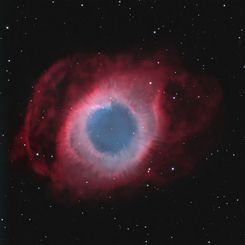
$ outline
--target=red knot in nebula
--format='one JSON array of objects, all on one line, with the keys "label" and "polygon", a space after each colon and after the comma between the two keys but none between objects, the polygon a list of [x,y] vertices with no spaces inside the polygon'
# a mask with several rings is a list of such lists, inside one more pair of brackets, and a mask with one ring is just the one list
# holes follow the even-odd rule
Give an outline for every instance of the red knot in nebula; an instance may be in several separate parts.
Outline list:
[{"label": "red knot in nebula", "polygon": [[40,76],[34,87],[32,97],[29,102],[23,126],[16,137],[11,157],[15,162],[26,163],[37,175],[49,180],[51,189],[55,193],[68,192],[71,197],[82,198],[102,198],[113,193],[123,193],[132,192],[148,183],[161,186],[189,173],[198,159],[198,153],[203,152],[206,140],[204,136],[215,120],[215,116],[220,109],[221,91],[216,81],[209,77],[191,74],[178,65],[169,64],[167,58],[159,52],[147,57],[138,57],[132,54],[106,55],[74,55],[56,62]]}]

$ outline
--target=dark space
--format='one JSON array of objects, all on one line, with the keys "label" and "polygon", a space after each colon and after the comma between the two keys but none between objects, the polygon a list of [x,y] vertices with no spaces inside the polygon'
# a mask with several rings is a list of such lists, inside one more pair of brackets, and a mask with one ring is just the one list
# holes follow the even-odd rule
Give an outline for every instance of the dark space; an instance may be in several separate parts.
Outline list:
[{"label": "dark space", "polygon": [[[97,245],[136,245],[140,244],[163,245],[201,244],[240,245],[245,244],[245,175],[245,118],[244,111],[245,89],[245,6],[244,1],[177,1],[149,0],[103,0],[99,1],[91,0],[41,0],[37,1],[25,0],[2,0],[0,4],[0,104],[1,111],[0,138],[1,161],[0,170],[0,244],[25,245],[41,244],[46,245],[76,244]],[[223,98],[222,107],[224,115],[220,123],[222,129],[221,138],[216,145],[202,156],[195,171],[174,183],[160,188],[144,187],[138,196],[131,199],[102,201],[79,201],[75,203],[54,200],[48,190],[46,180],[40,179],[27,168],[25,164],[16,166],[9,159],[12,141],[23,123],[27,105],[37,78],[57,60],[73,53],[97,53],[138,52],[146,53],[164,48],[170,57],[172,52],[177,53],[185,68],[195,73],[209,75],[216,78],[223,90]]]}]

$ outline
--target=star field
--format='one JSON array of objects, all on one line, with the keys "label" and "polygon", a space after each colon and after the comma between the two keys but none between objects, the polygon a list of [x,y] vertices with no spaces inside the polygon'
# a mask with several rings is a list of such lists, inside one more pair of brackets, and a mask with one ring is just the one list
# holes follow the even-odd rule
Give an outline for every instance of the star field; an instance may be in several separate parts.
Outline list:
[{"label": "star field", "polygon": [[[244,173],[245,120],[244,113],[245,87],[244,83],[245,69],[245,23],[244,16],[245,6],[243,1],[180,1],[140,0],[96,1],[81,0],[23,1],[1,1],[0,8],[0,94],[0,111],[2,115],[0,127],[0,151],[1,157],[0,178],[0,243],[17,245],[26,244],[53,244],[124,245],[193,244],[197,245],[208,244],[227,245],[245,244],[245,212]],[[13,139],[24,119],[25,112],[35,85],[35,80],[56,60],[75,52],[87,53],[94,52],[99,56],[105,53],[113,53],[127,50],[136,50],[140,53],[147,53],[157,49],[170,57],[176,53],[181,57],[181,61],[187,69],[195,73],[216,77],[224,93],[221,119],[217,131],[218,137],[209,139],[211,147],[201,155],[196,169],[188,176],[170,185],[162,186],[156,184],[146,183],[134,197],[121,200],[109,194],[104,201],[95,201],[78,199],[74,204],[65,198],[57,200],[48,189],[48,180],[40,180],[27,168],[26,164],[16,166],[8,159]],[[34,158],[43,158],[51,160],[56,157],[55,152],[45,155],[37,151]],[[167,174],[174,176],[179,171],[178,166],[172,163]],[[174,102],[184,100],[178,92],[174,91],[171,95]],[[45,109],[39,121],[47,119]],[[193,135],[193,141],[198,143],[198,138]],[[206,95],[197,95],[197,101]],[[152,169],[148,168],[145,173],[151,173]],[[181,144],[188,145],[184,140]],[[23,143],[23,150],[27,146]]]}]

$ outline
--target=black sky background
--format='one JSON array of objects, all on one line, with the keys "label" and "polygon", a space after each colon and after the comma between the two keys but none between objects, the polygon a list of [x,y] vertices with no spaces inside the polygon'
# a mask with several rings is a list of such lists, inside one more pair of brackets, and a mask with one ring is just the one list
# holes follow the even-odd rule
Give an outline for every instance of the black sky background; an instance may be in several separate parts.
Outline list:
[{"label": "black sky background", "polygon": [[[245,1],[155,1],[149,0],[89,1],[67,0],[45,1],[6,1],[0,0],[0,107],[1,118],[0,125],[1,177],[0,236],[0,244],[26,245],[45,244],[127,245],[148,244],[154,245],[183,244],[245,244],[245,195],[244,191],[245,181],[245,146],[244,114],[245,86]],[[224,112],[222,138],[215,148],[209,151],[199,160],[201,167],[189,176],[171,185],[157,191],[152,188],[142,188],[140,197],[124,200],[111,200],[106,202],[94,201],[79,202],[72,204],[55,201],[48,192],[45,182],[39,179],[24,167],[13,167],[8,159],[12,139],[22,125],[28,101],[32,93],[32,87],[39,75],[55,61],[66,56],[77,52],[86,53],[98,53],[136,52],[144,54],[163,49],[171,58],[171,52],[178,53],[182,64],[191,72],[215,77],[223,89],[224,97],[222,108]]]}]

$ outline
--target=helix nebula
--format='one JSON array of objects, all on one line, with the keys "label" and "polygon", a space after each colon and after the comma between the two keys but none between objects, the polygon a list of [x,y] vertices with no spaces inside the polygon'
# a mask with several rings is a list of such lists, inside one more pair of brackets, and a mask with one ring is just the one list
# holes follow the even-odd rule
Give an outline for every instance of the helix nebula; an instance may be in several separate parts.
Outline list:
[{"label": "helix nebula", "polygon": [[107,55],[98,54],[94,55],[74,55],[61,60],[55,63],[39,77],[33,89],[33,94],[29,102],[23,126],[16,137],[12,153],[12,159],[16,162],[27,162],[29,167],[39,176],[49,180],[51,190],[55,193],[68,192],[70,196],[78,198],[103,198],[114,193],[124,193],[131,192],[148,183],[158,186],[164,185],[190,173],[200,154],[205,151],[205,145],[209,145],[207,136],[219,110],[222,94],[217,82],[213,78],[197,75],[192,75],[179,65],[170,64],[166,56],[157,51],[157,54],[140,57],[129,54]]}]

